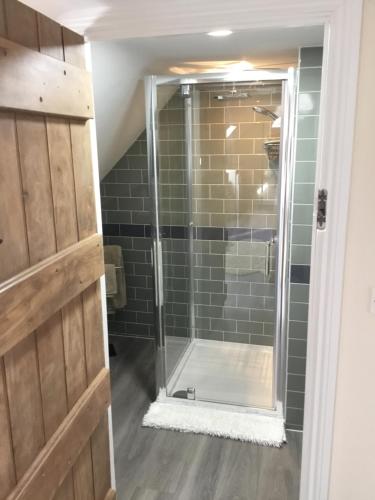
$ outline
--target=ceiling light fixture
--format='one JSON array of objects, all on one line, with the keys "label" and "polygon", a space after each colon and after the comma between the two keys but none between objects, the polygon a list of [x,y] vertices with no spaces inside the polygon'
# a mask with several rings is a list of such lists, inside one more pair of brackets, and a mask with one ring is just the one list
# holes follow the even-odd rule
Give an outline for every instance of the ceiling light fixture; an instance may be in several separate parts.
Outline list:
[{"label": "ceiling light fixture", "polygon": [[223,29],[221,30],[216,30],[206,33],[210,36],[215,37],[225,37],[231,35],[233,32],[231,30]]}]

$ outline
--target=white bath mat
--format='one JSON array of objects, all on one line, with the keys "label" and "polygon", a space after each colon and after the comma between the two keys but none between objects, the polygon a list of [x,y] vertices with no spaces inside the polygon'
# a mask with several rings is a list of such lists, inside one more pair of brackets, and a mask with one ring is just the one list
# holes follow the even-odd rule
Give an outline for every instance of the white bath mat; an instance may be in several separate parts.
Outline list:
[{"label": "white bath mat", "polygon": [[143,420],[143,426],[161,429],[166,429],[184,432],[189,432],[229,438],[268,446],[281,447],[286,440],[283,417],[277,415],[271,416],[256,413],[229,411],[224,409],[212,408],[206,405],[190,404],[175,402],[156,401],[152,403]]}]

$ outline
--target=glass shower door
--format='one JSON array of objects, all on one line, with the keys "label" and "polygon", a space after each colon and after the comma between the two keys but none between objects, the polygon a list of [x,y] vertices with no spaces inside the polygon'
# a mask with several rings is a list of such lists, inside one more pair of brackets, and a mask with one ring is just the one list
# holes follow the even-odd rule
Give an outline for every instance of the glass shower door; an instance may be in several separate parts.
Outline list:
[{"label": "glass shower door", "polygon": [[282,401],[285,372],[285,339],[283,324],[285,317],[287,238],[285,231],[287,218],[288,182],[286,174],[291,135],[288,131],[290,87],[287,72],[282,77],[277,72],[264,81],[259,78],[227,83],[226,79],[195,78],[194,83],[186,84],[178,79],[149,77],[149,115],[148,140],[151,170],[150,174],[154,203],[154,218],[153,231],[159,351],[161,386],[169,396],[275,410],[278,401]]},{"label": "glass shower door", "polygon": [[212,83],[196,84],[192,93],[193,121],[193,185],[194,267],[195,336],[193,349],[175,388],[176,392],[190,387],[194,389],[196,399],[263,408],[274,408],[274,376],[276,336],[276,299],[275,275],[280,208],[279,163],[282,81],[265,81],[264,82]]},{"label": "glass shower door", "polygon": [[[154,122],[154,169],[151,173],[151,188],[154,201],[154,250],[153,255],[157,265],[156,287],[157,297],[157,313],[159,325],[159,347],[162,366],[160,368],[162,384],[167,390],[167,394],[171,395],[168,389],[171,381],[191,340],[191,302],[191,254],[189,244],[189,218],[190,208],[189,204],[190,184],[186,151],[186,121],[185,102],[180,85],[168,84],[155,86],[154,82],[150,82],[153,93],[155,111],[152,117]],[[149,137],[153,134],[149,130]]]}]

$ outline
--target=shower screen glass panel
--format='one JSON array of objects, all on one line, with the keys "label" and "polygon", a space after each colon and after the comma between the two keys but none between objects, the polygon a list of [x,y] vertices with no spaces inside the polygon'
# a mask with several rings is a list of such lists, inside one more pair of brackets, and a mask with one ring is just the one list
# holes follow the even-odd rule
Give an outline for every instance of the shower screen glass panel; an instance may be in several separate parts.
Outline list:
[{"label": "shower screen glass panel", "polygon": [[177,86],[157,85],[158,108],[157,121],[158,178],[157,182],[161,243],[159,254],[163,270],[163,299],[164,316],[161,335],[165,362],[165,388],[168,396],[264,408],[275,408],[275,373],[277,338],[276,278],[280,220],[285,215],[280,213],[280,135],[283,125],[283,82],[278,80],[229,83],[198,83]]},{"label": "shower screen glass panel", "polygon": [[163,85],[157,87],[157,96],[158,110],[157,114],[158,148],[158,193],[160,241],[162,268],[163,325],[164,335],[166,380],[169,381],[189,344],[192,330],[189,323],[190,291],[190,272],[191,266],[189,250],[188,230],[189,218],[189,196],[190,188],[188,182],[189,178],[187,170],[185,114],[185,102],[179,85]]}]

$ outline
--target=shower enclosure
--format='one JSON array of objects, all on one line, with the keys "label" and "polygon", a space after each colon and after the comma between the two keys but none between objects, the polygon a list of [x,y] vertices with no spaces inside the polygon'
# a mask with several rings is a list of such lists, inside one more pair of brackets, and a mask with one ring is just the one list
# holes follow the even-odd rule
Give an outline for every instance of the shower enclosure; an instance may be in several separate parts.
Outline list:
[{"label": "shower enclosure", "polygon": [[244,71],[237,75],[223,74],[196,75],[185,78],[149,76],[146,80],[147,136],[151,195],[153,200],[152,261],[154,274],[158,356],[158,383],[161,394],[168,398],[182,398],[247,407],[261,411],[283,411],[286,380],[286,323],[288,286],[289,210],[291,171],[293,149],[294,71]]}]

